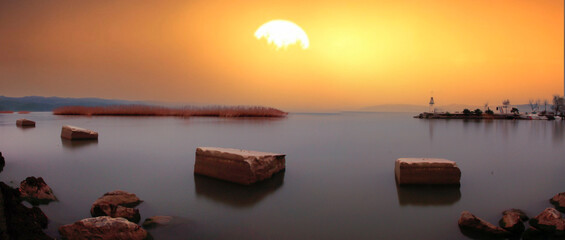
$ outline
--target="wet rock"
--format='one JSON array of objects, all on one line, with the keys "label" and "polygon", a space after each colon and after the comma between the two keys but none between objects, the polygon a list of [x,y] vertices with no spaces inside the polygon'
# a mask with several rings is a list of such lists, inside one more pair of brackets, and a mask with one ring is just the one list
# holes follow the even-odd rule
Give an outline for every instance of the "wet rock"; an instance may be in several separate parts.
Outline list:
[{"label": "wet rock", "polygon": [[458,222],[459,227],[465,235],[471,235],[475,237],[504,238],[509,237],[513,234],[504,229],[496,226],[477,217],[467,211],[463,211]]},{"label": "wet rock", "polygon": [[88,239],[117,239],[140,240],[145,239],[149,236],[146,231],[138,225],[128,221],[123,218],[114,218],[106,216],[100,216],[102,217],[89,218],[78,221],[72,224],[64,225],[59,228],[59,232],[63,239],[71,240]]},{"label": "wet rock", "polygon": [[90,212],[93,217],[103,216],[118,217],[122,217],[130,221],[137,223],[140,221],[140,217],[139,210],[132,208],[138,205],[142,201],[134,194],[119,190],[117,190],[112,192],[108,192],[94,202],[91,208]]},{"label": "wet rock", "polygon": [[283,154],[242,150],[238,149],[205,147],[200,147],[196,149],[196,158],[195,162],[194,173],[233,182],[247,185],[272,177],[273,174],[285,169],[285,155]]},{"label": "wet rock", "polygon": [[564,235],[565,231],[565,219],[563,219],[560,213],[554,208],[547,208],[537,216],[529,220],[531,226],[544,232],[553,234],[558,235]]},{"label": "wet rock", "polygon": [[[3,206],[3,212],[0,216],[3,220],[0,219],[0,229],[3,221],[5,222],[6,232],[9,238],[0,238],[3,239],[37,239],[41,240],[46,239],[53,239],[45,234],[42,229],[46,228],[48,223],[47,216],[37,207],[28,208],[21,203],[20,192],[16,189],[10,187],[4,183],[0,181],[1,198],[0,196],[1,202],[0,207]],[[5,237],[5,234],[0,233],[0,237]]]},{"label": "wet rock", "polygon": [[52,201],[56,201],[58,199],[54,195],[52,190],[45,182],[42,177],[37,178],[33,176],[27,178],[20,183],[19,191],[22,198],[34,205],[43,204],[48,203]]},{"label": "wet rock", "polygon": [[456,185],[460,184],[461,172],[454,161],[444,159],[430,158],[400,158],[395,161],[395,174],[396,180],[399,185],[408,184],[451,184]]},{"label": "wet rock", "polygon": [[503,217],[500,219],[499,224],[502,228],[511,232],[515,234],[519,234],[523,232],[525,230],[525,226],[522,221],[527,221],[528,219],[527,215],[522,211],[518,209],[511,209],[503,211]]},{"label": "wet rock", "polygon": [[94,131],[86,129],[68,125],[66,125],[62,127],[61,136],[61,138],[72,140],[94,140],[98,139],[98,133]]},{"label": "wet rock", "polygon": [[565,212],[565,192],[563,192],[557,194],[550,199],[550,203],[554,205],[556,209],[562,212]]},{"label": "wet rock", "polygon": [[16,125],[20,127],[35,127],[36,123],[34,121],[26,119],[19,119],[16,121]]},{"label": "wet rock", "polygon": [[170,216],[155,216],[148,218],[143,222],[142,226],[147,229],[156,227],[162,225],[166,225],[170,223],[172,219],[172,217]]}]

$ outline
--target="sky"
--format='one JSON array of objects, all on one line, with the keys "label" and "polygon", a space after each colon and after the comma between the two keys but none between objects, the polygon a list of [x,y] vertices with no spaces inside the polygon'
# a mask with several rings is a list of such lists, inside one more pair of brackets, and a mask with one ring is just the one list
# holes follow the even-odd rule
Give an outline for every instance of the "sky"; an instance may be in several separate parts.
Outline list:
[{"label": "sky", "polygon": [[[564,0],[454,0],[288,1],[224,1],[216,0],[194,1],[109,1],[31,0],[26,1],[0,1],[0,95],[15,97],[25,96],[94,97],[114,99],[154,101],[206,105],[258,105],[274,107],[289,111],[313,111],[352,110],[380,104],[409,104],[426,105],[432,95],[437,105],[460,104],[481,105],[499,105],[504,98],[515,104],[526,103],[531,99],[551,99],[554,94],[564,95]],[[255,32],[262,24],[275,19],[289,20],[300,26],[308,35],[310,46],[305,50],[296,45],[280,49],[254,37]]]}]

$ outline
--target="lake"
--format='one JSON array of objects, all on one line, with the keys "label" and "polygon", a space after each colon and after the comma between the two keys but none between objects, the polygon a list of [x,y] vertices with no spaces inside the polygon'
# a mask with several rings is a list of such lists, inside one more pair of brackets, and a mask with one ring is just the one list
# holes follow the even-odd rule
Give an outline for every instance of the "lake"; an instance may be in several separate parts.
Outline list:
[{"label": "lake", "polygon": [[[457,221],[462,211],[467,210],[496,225],[504,209],[520,208],[533,217],[550,205],[548,199],[557,193],[565,191],[565,121],[526,121],[504,120],[478,121],[427,119],[413,119],[414,113],[364,113],[346,112],[334,114],[306,114],[292,113],[281,119],[178,117],[119,117],[55,116],[50,113],[0,114],[0,149],[6,160],[6,166],[0,176],[0,180],[15,187],[28,176],[43,177],[60,201],[39,206],[50,219],[47,234],[59,238],[57,227],[88,217],[91,204],[104,193],[119,189],[137,194],[144,202],[138,206],[142,219],[156,215],[176,216],[170,226],[148,230],[157,239],[465,239],[458,229]],[[237,148],[286,154],[286,170],[270,179],[251,186],[242,186],[193,174],[196,148],[202,146]],[[394,175],[394,161],[403,157],[435,157],[456,161],[462,172],[460,188],[397,187]],[[67,141],[60,138],[61,127],[68,124],[99,131],[99,141]],[[15,123],[20,117],[37,121],[36,128],[18,128]]]}]

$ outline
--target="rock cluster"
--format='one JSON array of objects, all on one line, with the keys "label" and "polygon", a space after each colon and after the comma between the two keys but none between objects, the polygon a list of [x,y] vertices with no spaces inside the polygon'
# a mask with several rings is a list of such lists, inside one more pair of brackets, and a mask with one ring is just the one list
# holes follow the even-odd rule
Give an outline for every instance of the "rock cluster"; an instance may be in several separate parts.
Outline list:
[{"label": "rock cluster", "polygon": [[130,221],[137,223],[140,221],[140,217],[139,210],[132,207],[136,207],[142,201],[134,194],[119,190],[116,190],[105,194],[94,202],[91,208],[90,212],[93,217],[104,216],[108,216],[116,218],[118,217],[122,217]]},{"label": "rock cluster", "polygon": [[59,228],[59,232],[63,238],[69,240],[78,239],[146,239],[150,236],[142,227],[136,224],[140,219],[139,210],[133,208],[142,202],[136,195],[125,191],[116,190],[111,192],[106,193],[94,202],[90,210],[92,217],[80,220],[72,224],[64,225]]},{"label": "rock cluster", "polygon": [[48,203],[52,201],[56,201],[57,199],[53,193],[52,189],[46,184],[42,177],[37,178],[33,176],[27,178],[21,182],[19,189],[22,198],[34,205],[43,204]]},{"label": "rock cluster", "polygon": [[[565,239],[565,219],[560,212],[565,212],[565,192],[556,195],[549,200],[557,208],[547,208],[533,218],[529,219],[523,211],[516,209],[510,209],[503,212],[503,216],[499,223],[500,227],[495,226],[477,217],[466,211],[462,212],[461,216],[458,222],[461,230],[464,234],[473,238],[506,238],[532,240],[551,239]],[[528,227],[523,223],[529,223]]]},{"label": "rock cluster", "polygon": [[39,239],[37,240],[52,239],[42,231],[47,227],[48,221],[46,215],[42,212],[40,208],[36,207],[29,208],[23,205],[18,190],[10,187],[4,183],[0,181],[0,239]]},{"label": "rock cluster", "polygon": [[[22,197],[19,190],[11,187],[0,181],[0,239],[35,239],[42,240],[51,238],[42,231],[48,226],[48,219],[41,209],[37,207],[28,208],[22,204]],[[4,158],[0,151],[0,173],[5,165]]]},{"label": "rock cluster", "polygon": [[200,147],[196,149],[196,156],[195,160],[194,173],[224,180],[241,184],[247,185],[269,178],[274,174],[285,169],[285,155],[274,153],[252,151],[226,148],[204,147]]}]

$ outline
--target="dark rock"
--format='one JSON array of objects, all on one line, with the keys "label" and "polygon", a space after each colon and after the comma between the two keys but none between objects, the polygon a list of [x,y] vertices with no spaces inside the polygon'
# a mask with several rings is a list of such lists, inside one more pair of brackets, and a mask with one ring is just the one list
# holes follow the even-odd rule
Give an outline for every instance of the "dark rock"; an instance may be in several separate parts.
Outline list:
[{"label": "dark rock", "polygon": [[22,198],[27,201],[34,205],[43,204],[48,203],[52,201],[56,201],[58,199],[54,195],[52,190],[45,182],[41,177],[37,178],[32,176],[27,178],[21,182],[19,190]]},{"label": "dark rock", "polygon": [[148,218],[143,222],[142,226],[147,229],[156,227],[162,225],[166,225],[170,223],[172,219],[172,217],[168,216],[155,216]]},{"label": "dark rock", "polygon": [[512,234],[506,230],[496,226],[481,219],[475,216],[467,211],[463,211],[459,220],[458,224],[463,233],[466,235],[472,234],[474,237],[497,238],[506,238],[511,236]]},{"label": "dark rock", "polygon": [[526,214],[522,211],[517,209],[511,209],[503,211],[503,217],[500,219],[499,224],[502,228],[511,232],[515,234],[519,234],[523,232],[525,229],[525,227],[522,221],[524,221],[528,220],[528,218]]},{"label": "dark rock", "polygon": [[547,208],[537,216],[529,220],[531,226],[544,232],[553,234],[558,235],[563,235],[565,232],[565,219],[563,219],[560,213],[554,208]]},{"label": "dark rock", "polygon": [[525,240],[544,240],[549,239],[550,235],[533,227],[530,227],[524,231],[522,235],[522,239]]},{"label": "dark rock", "polygon": [[563,192],[557,194],[550,199],[550,203],[552,203],[558,211],[565,212],[565,192]]},{"label": "dark rock", "polygon": [[106,216],[100,216],[102,217],[89,218],[78,221],[72,224],[64,225],[59,228],[59,232],[63,239],[71,240],[88,239],[118,239],[139,240],[146,239],[148,236],[147,231],[142,228],[138,225],[128,221],[123,218],[114,218]]},{"label": "dark rock", "polygon": [[4,156],[3,158],[1,151],[0,153],[0,172],[2,172],[5,165],[5,161]]},{"label": "dark rock", "polygon": [[44,213],[37,207],[30,208],[26,207],[21,203],[20,192],[16,189],[10,187],[4,183],[0,181],[0,187],[2,198],[4,217],[6,225],[7,233],[11,239],[36,239],[40,240],[47,239],[53,239],[45,234],[42,229],[47,227],[48,220]]},{"label": "dark rock", "polygon": [[118,217],[122,217],[127,219],[130,221],[137,223],[140,221],[140,217],[139,210],[132,208],[138,205],[141,201],[136,195],[121,190],[117,190],[112,192],[108,192],[94,202],[91,208],[90,212],[93,217],[103,216]]}]

